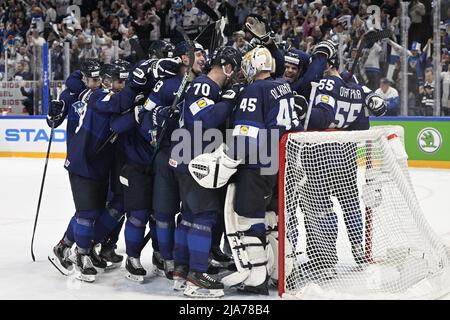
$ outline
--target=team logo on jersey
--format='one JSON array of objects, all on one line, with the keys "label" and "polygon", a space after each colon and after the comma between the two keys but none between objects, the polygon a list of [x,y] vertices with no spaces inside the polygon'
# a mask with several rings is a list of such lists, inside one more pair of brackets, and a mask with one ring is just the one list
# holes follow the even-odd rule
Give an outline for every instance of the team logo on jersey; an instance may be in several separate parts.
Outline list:
[{"label": "team logo on jersey", "polygon": [[201,107],[201,109],[207,106],[207,102],[203,99],[199,99],[201,100],[198,100],[197,104],[200,109]]},{"label": "team logo on jersey", "polygon": [[76,101],[76,102],[72,104],[72,106],[79,117],[81,117],[83,116],[86,109],[86,103],[82,101]]},{"label": "team logo on jersey", "polygon": [[324,103],[328,103],[329,99],[328,96],[324,95],[322,95],[321,101]]},{"label": "team logo on jersey", "polygon": [[437,152],[440,148],[442,143],[442,138],[441,134],[437,129],[429,127],[430,128],[425,128],[420,131],[417,137],[417,142],[419,147],[423,152],[428,153],[433,153]]},{"label": "team logo on jersey", "polygon": [[240,135],[247,135],[249,130],[249,127],[244,125],[242,127],[241,125],[240,132],[239,130]]}]

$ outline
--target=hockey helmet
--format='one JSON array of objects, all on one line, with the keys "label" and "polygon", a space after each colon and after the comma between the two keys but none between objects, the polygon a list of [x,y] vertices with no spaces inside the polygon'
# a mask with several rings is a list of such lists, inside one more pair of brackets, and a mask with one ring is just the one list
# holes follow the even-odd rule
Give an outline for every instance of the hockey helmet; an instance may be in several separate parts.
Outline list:
[{"label": "hockey helmet", "polygon": [[83,75],[84,76],[88,78],[96,78],[100,77],[101,70],[101,66],[98,60],[92,59],[86,59],[81,62],[80,70]]},{"label": "hockey helmet", "polygon": [[[219,66],[223,67],[227,64],[231,64],[233,69],[233,73],[238,71],[240,69],[242,60],[242,54],[236,49],[230,46],[224,46],[215,50],[211,57],[211,66]],[[231,75],[226,76],[232,76]]]},{"label": "hockey helmet", "polygon": [[153,42],[152,42],[149,47],[149,57],[152,58],[160,59],[165,58],[172,58],[174,54],[174,52],[175,46],[169,42],[167,41],[161,40],[157,40]]},{"label": "hockey helmet", "polygon": [[[186,42],[184,40],[176,45],[173,52],[173,56],[176,57],[182,57],[180,56],[185,55],[189,52],[189,48]],[[205,53],[204,49],[202,45],[195,41],[194,42],[194,51],[196,52],[201,51],[204,55]]]},{"label": "hockey helmet", "polygon": [[101,73],[103,78],[110,79],[113,81],[118,80],[125,80],[128,78],[130,66],[131,66],[129,62],[119,59],[112,61],[111,64],[104,64],[102,67]]}]

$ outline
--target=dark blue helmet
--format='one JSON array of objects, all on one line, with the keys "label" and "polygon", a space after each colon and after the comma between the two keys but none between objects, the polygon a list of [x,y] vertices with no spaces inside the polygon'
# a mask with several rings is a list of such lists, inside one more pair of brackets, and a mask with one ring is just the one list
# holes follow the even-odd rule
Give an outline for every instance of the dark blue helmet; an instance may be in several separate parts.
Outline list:
[{"label": "dark blue helmet", "polygon": [[106,79],[111,79],[112,81],[119,80],[125,80],[128,78],[129,72],[131,65],[129,62],[119,59],[115,60],[114,60],[109,64],[105,64],[102,66],[101,73],[102,77]]},{"label": "dark blue helmet", "polygon": [[230,46],[224,46],[215,50],[211,57],[210,66],[223,66],[227,64],[231,64],[234,72],[238,71],[241,67],[242,58],[242,54],[236,49]]},{"label": "dark blue helmet", "polygon": [[175,46],[169,42],[162,40],[157,40],[153,42],[152,42],[149,47],[149,57],[152,58],[160,59],[165,58],[172,58],[174,55],[173,51],[174,53]]},{"label": "dark blue helmet", "polygon": [[100,77],[101,67],[101,66],[98,60],[94,59],[86,59],[81,62],[80,70],[85,77],[90,78],[96,78]]}]

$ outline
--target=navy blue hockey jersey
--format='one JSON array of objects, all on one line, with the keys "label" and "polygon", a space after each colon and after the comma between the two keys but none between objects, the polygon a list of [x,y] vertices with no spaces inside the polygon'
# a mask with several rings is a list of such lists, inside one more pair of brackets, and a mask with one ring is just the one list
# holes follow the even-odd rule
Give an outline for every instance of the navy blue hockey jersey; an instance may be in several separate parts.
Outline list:
[{"label": "navy blue hockey jersey", "polygon": [[324,71],[326,70],[327,64],[327,58],[323,55],[319,55],[314,57],[311,62],[308,66],[305,73],[297,80],[290,84],[292,91],[294,91],[301,95],[305,96],[308,100],[311,90],[311,82],[315,81],[319,81],[323,76]]},{"label": "navy blue hockey jersey", "polygon": [[[55,122],[55,127],[58,127],[64,120],[67,116],[67,126],[66,130],[67,134],[67,143],[71,140],[74,134],[79,122],[81,110],[78,109],[79,105],[77,103],[79,94],[86,89],[85,84],[81,81],[82,77],[81,73],[78,69],[70,75],[67,79],[65,83],[66,88],[60,95],[59,100],[64,101],[65,105],[62,116],[59,120]],[[53,125],[47,117],[47,122],[49,126]]]},{"label": "navy blue hockey jersey", "polygon": [[[225,100],[221,101],[221,89],[218,84],[205,75],[201,75],[194,80],[186,92],[180,119],[180,125],[189,132],[191,150],[189,155],[179,154],[184,159],[191,159],[204,152],[205,148],[212,143],[209,141],[203,141],[202,137],[204,132],[209,129],[216,129],[225,130],[225,124],[226,120],[231,114],[234,104],[230,101]],[[182,162],[180,158],[173,154],[174,158],[173,157],[170,164],[174,167],[183,172],[187,172],[187,166],[188,162]],[[201,130],[194,130],[195,126],[201,125]],[[172,141],[172,150],[177,143]],[[196,147],[201,140],[201,147]]]},{"label": "navy blue hockey jersey", "polygon": [[[182,76],[175,76],[167,79],[158,81],[149,95],[145,103],[145,107],[144,114],[141,119],[141,123],[134,128],[124,133],[120,140],[127,156],[128,161],[134,163],[141,165],[149,165],[153,158],[153,154],[155,150],[155,144],[153,144],[157,138],[161,128],[156,128],[152,118],[154,114],[150,111],[159,106],[170,106],[175,98],[177,92],[182,79]],[[161,143],[160,148],[166,147],[170,147],[170,135],[175,128],[167,128],[164,139]]]},{"label": "navy blue hockey jersey", "polygon": [[342,129],[351,130],[364,130],[369,129],[369,124],[368,111],[365,107],[365,98],[371,91],[370,89],[351,81],[346,82],[342,78],[335,76],[328,76],[320,81],[316,92],[308,126],[308,130]]},{"label": "navy blue hockey jersey", "polygon": [[137,93],[128,86],[126,86],[120,93],[114,93],[106,89],[101,88],[94,90],[85,90],[80,96],[79,106],[80,116],[79,122],[75,130],[75,134],[72,139],[68,142],[67,155],[65,166],[68,171],[87,178],[96,179],[107,179],[113,158],[113,147],[109,143],[99,154],[98,151],[111,134],[110,123],[110,118],[112,114],[120,114],[131,108]]},{"label": "navy blue hockey jersey", "polygon": [[[279,139],[287,130],[301,130],[303,129],[297,118],[294,108],[294,98],[289,84],[285,81],[281,79],[275,80],[271,79],[258,80],[246,87],[240,96],[232,115],[233,135],[235,137],[234,146],[234,157],[244,159],[243,165],[252,168],[266,167],[270,165],[261,159],[261,155],[272,156],[271,150],[273,146],[271,145],[272,129],[276,130]],[[252,151],[256,151],[258,156],[256,162],[251,159],[255,156]],[[245,154],[242,154],[243,149],[241,144],[245,144]],[[273,157],[278,155],[277,149],[274,151]],[[277,139],[274,143],[279,143]]]}]

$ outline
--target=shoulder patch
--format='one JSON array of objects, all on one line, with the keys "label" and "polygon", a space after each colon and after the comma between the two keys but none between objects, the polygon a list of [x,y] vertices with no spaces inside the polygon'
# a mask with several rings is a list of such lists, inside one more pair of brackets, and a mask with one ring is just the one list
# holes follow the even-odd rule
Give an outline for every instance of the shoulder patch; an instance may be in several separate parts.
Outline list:
[{"label": "shoulder patch", "polygon": [[212,105],[214,105],[214,101],[213,101],[210,99],[204,97],[199,99],[190,105],[189,108],[191,112],[194,116],[199,112],[204,109]]},{"label": "shoulder patch", "polygon": [[316,98],[315,101],[315,105],[317,105],[321,103],[329,105],[333,108],[334,108],[335,104],[335,100],[332,96],[323,94],[319,94]]}]

